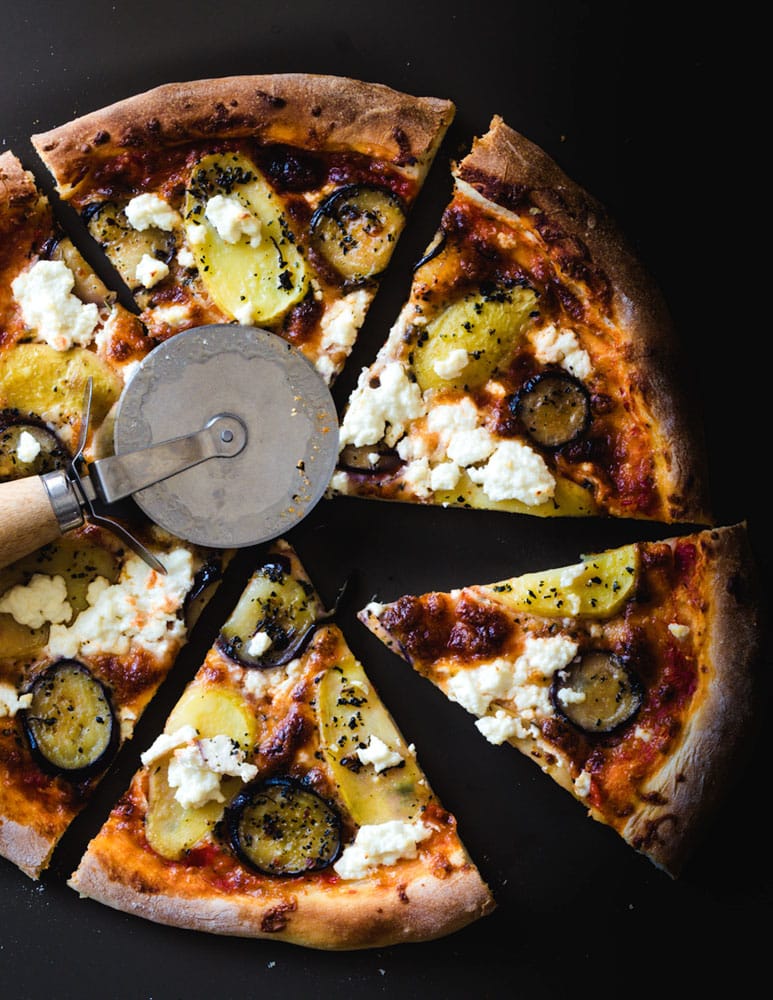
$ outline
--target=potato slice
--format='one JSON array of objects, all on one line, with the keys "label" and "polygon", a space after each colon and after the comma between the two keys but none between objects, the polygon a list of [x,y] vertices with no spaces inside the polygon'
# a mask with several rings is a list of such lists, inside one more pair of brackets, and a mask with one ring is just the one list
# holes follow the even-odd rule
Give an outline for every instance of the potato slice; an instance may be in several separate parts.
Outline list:
[{"label": "potato slice", "polygon": [[[450,306],[426,326],[426,335],[413,349],[413,366],[418,383],[423,392],[432,389],[479,387],[489,379],[523,332],[537,303],[536,293],[530,288],[518,287],[510,289],[500,289],[468,296]],[[467,354],[466,362],[462,352]]]},{"label": "potato slice", "polygon": [[[145,823],[146,836],[151,847],[164,858],[177,859],[207,834],[221,818],[226,803],[234,797],[243,785],[239,778],[226,777],[221,780],[221,790],[226,802],[210,801],[199,807],[187,808],[181,805],[175,797],[175,791],[168,783],[169,756],[151,767],[148,789],[148,807]],[[248,706],[237,691],[225,688],[215,688],[193,682],[185,691],[170,714],[165,727],[166,733],[173,733],[184,726],[191,725],[197,730],[200,738],[209,738],[219,735],[226,735],[237,742],[245,750],[251,750],[256,740],[257,723]]]},{"label": "potato slice", "polygon": [[256,740],[257,723],[248,705],[237,691],[229,688],[215,688],[200,684],[190,684],[169,715],[164,732],[173,733],[184,726],[191,725],[197,730],[199,738],[211,738],[218,735],[226,735],[239,744],[244,751],[252,750]]},{"label": "potato slice", "polygon": [[7,409],[13,408],[25,413],[35,414],[55,426],[62,426],[77,421],[82,413],[87,380],[92,377],[91,421],[95,425],[100,424],[120,395],[123,387],[122,378],[93,352],[82,348],[58,351],[43,343],[19,343],[0,358],[0,408]]},{"label": "potato slice", "polygon": [[[319,691],[320,731],[323,746],[346,804],[358,825],[382,823],[391,820],[416,820],[422,807],[431,797],[431,792],[416,761],[387,710],[373,689],[362,667],[348,650],[340,658],[337,666],[328,670],[320,681]],[[373,735],[402,757],[402,764],[377,772],[372,764],[362,765],[356,752],[359,747],[366,747]]]},{"label": "potato slice", "polygon": [[543,517],[589,516],[596,512],[596,505],[592,494],[588,490],[568,479],[557,478],[554,496],[549,500],[537,505],[530,506],[516,499],[493,501],[488,497],[481,485],[473,483],[463,470],[457,485],[451,491],[435,491],[435,503],[464,505],[474,509],[492,509]]},{"label": "potato slice", "polygon": [[551,617],[579,616],[602,618],[612,616],[631,595],[635,587],[639,562],[639,552],[636,543],[596,554],[583,556],[582,562],[575,565],[526,574],[493,584],[472,588],[479,593],[490,596],[499,603],[520,612]]},{"label": "potato slice", "polygon": [[[115,554],[108,549],[73,535],[67,535],[49,545],[0,570],[0,597],[14,586],[27,584],[35,574],[63,577],[67,591],[67,600],[73,610],[73,617],[88,606],[87,593],[89,585],[98,577],[103,577],[113,584],[118,578],[120,567]],[[11,659],[18,659],[40,650],[48,642],[49,624],[33,629],[19,623],[9,613],[1,613],[0,618],[0,657]]]},{"label": "potato slice", "polygon": [[[196,258],[201,279],[212,298],[221,309],[242,323],[269,324],[279,319],[306,294],[309,286],[305,262],[287,222],[280,199],[253,163],[237,152],[205,156],[194,168],[184,204],[184,217],[188,240]],[[218,198],[226,216],[241,208],[245,214],[244,233],[236,223],[227,234],[225,224],[217,225],[217,219],[211,208],[212,200]]]}]

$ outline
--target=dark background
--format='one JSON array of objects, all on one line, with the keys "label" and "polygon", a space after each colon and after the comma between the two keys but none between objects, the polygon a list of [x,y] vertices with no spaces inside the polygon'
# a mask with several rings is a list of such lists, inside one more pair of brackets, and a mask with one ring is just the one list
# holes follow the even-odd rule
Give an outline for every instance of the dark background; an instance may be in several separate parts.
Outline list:
[{"label": "dark background", "polygon": [[[167,928],[80,899],[64,883],[212,641],[255,563],[256,552],[243,549],[168,680],[92,804],[62,840],[50,869],[37,884],[0,860],[0,994],[4,999],[95,996],[157,1000],[317,995],[431,997],[526,995],[552,998],[590,989],[674,996],[748,982],[767,973],[772,881],[769,854],[770,745],[763,727],[717,818],[680,879],[672,881],[597,822],[517,751],[486,744],[465,714],[379,644],[353,617],[366,601],[480,582],[575,561],[583,551],[678,533],[672,527],[621,521],[546,521],[522,516],[340,499],[322,502],[289,536],[328,603],[346,576],[352,580],[338,620],[447,807],[457,815],[462,836],[499,902],[496,913],[439,942],[335,955],[272,942],[225,938]],[[766,389],[770,332],[764,292],[768,262],[755,257],[759,202],[750,177],[759,139],[747,115],[746,42],[761,30],[736,3],[715,20],[706,8],[692,21],[674,4],[544,2],[276,2],[4,2],[0,19],[0,150],[12,148],[50,194],[51,184],[29,143],[29,135],[163,82],[246,73],[323,72],[382,82],[414,94],[452,98],[458,111],[334,396],[341,405],[362,366],[371,360],[408,291],[412,266],[429,240],[451,191],[449,162],[463,153],[496,113],[540,145],[612,210],[667,296],[686,350],[684,379],[703,405],[717,523],[747,520],[767,597],[771,558]]]}]

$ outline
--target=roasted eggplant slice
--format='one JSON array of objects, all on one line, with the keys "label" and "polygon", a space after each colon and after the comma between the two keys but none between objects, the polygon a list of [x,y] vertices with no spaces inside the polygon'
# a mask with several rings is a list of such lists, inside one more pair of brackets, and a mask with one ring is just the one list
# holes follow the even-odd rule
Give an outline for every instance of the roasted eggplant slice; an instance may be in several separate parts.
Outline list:
[{"label": "roasted eggplant slice", "polygon": [[393,472],[401,465],[402,461],[396,451],[376,445],[366,446],[348,445],[342,449],[338,463],[339,467],[356,473],[375,475]]},{"label": "roasted eggplant slice", "polygon": [[556,674],[551,689],[551,699],[556,710],[561,716],[588,735],[607,735],[633,719],[640,707],[643,699],[643,687],[637,676],[621,657],[606,651],[595,650],[584,654],[567,667]]},{"label": "roasted eggplant slice", "polygon": [[246,787],[233,801],[225,813],[226,826],[233,851],[245,865],[266,875],[293,876],[326,868],[336,860],[341,850],[341,823],[336,807],[292,778],[273,778]]},{"label": "roasted eggplant slice", "polygon": [[110,292],[107,287],[89,265],[79,251],[68,237],[53,240],[47,250],[48,259],[63,261],[74,276],[74,282],[73,293],[86,303],[96,303],[100,308],[115,300],[116,296],[114,292]]},{"label": "roasted eggplant slice", "polygon": [[49,667],[36,677],[30,689],[32,702],[22,715],[24,731],[33,755],[43,768],[72,780],[81,780],[105,769],[118,747],[120,729],[106,688],[81,662],[73,660],[62,660]]},{"label": "roasted eggplant slice", "polygon": [[574,440],[587,430],[591,413],[589,394],[580,381],[566,372],[550,371],[536,375],[528,380],[510,402],[511,411],[519,418],[528,434],[537,444],[547,448],[557,448]]},{"label": "roasted eggplant slice", "polygon": [[24,417],[16,411],[0,412],[0,483],[31,476],[41,475],[59,468],[64,468],[70,459],[66,449],[54,431],[33,417]]},{"label": "roasted eggplant slice", "polygon": [[293,577],[289,559],[280,554],[272,556],[252,577],[233,612],[224,625],[218,638],[218,646],[228,656],[249,667],[267,668],[284,664],[298,656],[312,635],[315,625],[323,617],[323,609],[310,583]]},{"label": "roasted eggplant slice", "polygon": [[127,286],[134,292],[141,292],[143,288],[141,281],[137,279],[137,267],[145,255],[168,263],[174,253],[175,245],[173,234],[154,227],[138,230],[131,226],[123,210],[112,202],[104,202],[88,208],[84,216],[91,235],[98,243]]},{"label": "roasted eggplant slice", "polygon": [[348,185],[332,193],[314,212],[310,225],[313,243],[318,251],[335,270],[350,284],[360,283],[381,273],[389,262],[396,240],[405,224],[405,211],[401,200],[388,189],[364,185]]}]

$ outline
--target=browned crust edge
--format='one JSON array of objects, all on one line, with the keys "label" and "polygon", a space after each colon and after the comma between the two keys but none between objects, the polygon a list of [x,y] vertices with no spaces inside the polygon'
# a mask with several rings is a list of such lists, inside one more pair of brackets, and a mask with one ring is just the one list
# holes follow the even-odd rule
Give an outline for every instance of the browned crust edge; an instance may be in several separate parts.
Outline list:
[{"label": "browned crust edge", "polygon": [[655,282],[606,208],[578,183],[571,179],[545,151],[507,125],[500,116],[493,116],[488,133],[475,140],[469,154],[455,167],[455,175],[475,186],[475,177],[483,175],[497,182],[497,189],[527,190],[555,228],[582,242],[611,283],[615,317],[629,339],[627,358],[636,365],[645,381],[646,393],[671,455],[668,485],[679,507],[674,519],[701,525],[714,525],[709,503],[706,442],[698,403],[690,386],[683,381],[682,351],[666,301]]},{"label": "browned crust edge", "polygon": [[131,859],[123,855],[121,862],[127,881],[115,880],[97,853],[89,849],[67,884],[79,894],[123,912],[166,925],[222,935],[279,940],[317,950],[357,950],[430,940],[456,932],[496,908],[492,895],[472,864],[443,879],[415,871],[398,892],[362,881],[304,889],[290,905],[243,895],[188,898],[169,893],[145,893],[131,884]]},{"label": "browned crust edge", "polygon": [[0,155],[0,233],[5,233],[23,222],[32,207],[36,207],[41,204],[42,198],[31,172],[26,170],[13,152],[7,151]]},{"label": "browned crust edge", "polygon": [[[623,836],[672,877],[678,876],[706,830],[709,821],[737,777],[741,762],[759,723],[758,699],[764,626],[757,565],[749,543],[746,521],[737,524],[703,532],[694,537],[705,551],[709,569],[705,584],[708,604],[704,661],[710,679],[703,699],[687,721],[681,743],[649,786],[669,799],[666,805],[646,809],[622,830]],[[666,833],[662,840],[658,835],[661,823]]]},{"label": "browned crust edge", "polygon": [[41,873],[47,866],[59,837],[46,837],[31,827],[22,824],[8,817],[0,817],[0,855],[14,864],[23,872],[34,880],[38,879]]},{"label": "browned crust edge", "polygon": [[450,100],[408,95],[381,84],[319,74],[290,73],[286,74],[237,76],[165,84],[92,112],[31,138],[34,147],[53,175],[64,198],[93,162],[113,156],[126,149],[158,148],[206,138],[256,137],[265,142],[296,143],[319,150],[354,150],[386,158],[395,163],[425,171],[454,116],[456,107]]}]

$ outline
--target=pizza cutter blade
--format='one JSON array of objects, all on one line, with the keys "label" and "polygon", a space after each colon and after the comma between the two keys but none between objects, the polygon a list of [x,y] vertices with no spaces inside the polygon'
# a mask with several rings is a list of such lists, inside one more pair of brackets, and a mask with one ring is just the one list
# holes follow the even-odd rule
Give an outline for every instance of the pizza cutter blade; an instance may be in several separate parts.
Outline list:
[{"label": "pizza cutter blade", "polygon": [[[329,388],[304,355],[280,337],[262,329],[229,324],[216,324],[187,330],[158,345],[143,359],[123,390],[115,412],[114,455],[78,466],[78,454],[67,476],[59,471],[38,477],[50,503],[58,533],[83,522],[85,509],[98,522],[114,528],[115,522],[96,513],[94,503],[108,506],[130,496],[149,519],[174,535],[198,545],[215,548],[241,548],[276,538],[301,521],[321,498],[331,478],[338,455],[338,418]],[[120,526],[118,531],[149,561],[155,559]],[[38,532],[37,541],[27,552],[53,539]]]}]

